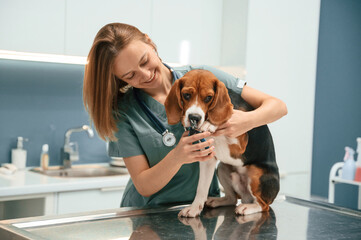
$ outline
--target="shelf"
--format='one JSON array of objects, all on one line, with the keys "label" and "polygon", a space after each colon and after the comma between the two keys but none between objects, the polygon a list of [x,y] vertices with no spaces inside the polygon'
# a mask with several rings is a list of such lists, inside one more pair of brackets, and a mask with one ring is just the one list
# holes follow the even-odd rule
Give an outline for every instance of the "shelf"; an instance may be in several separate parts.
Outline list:
[{"label": "shelf", "polygon": [[359,186],[361,186],[361,182],[360,182],[349,180],[344,179],[340,177],[334,177],[330,179],[336,183],[343,183]]},{"label": "shelf", "polygon": [[343,183],[357,186],[359,187],[358,194],[358,209],[361,210],[361,182],[359,182],[351,180],[347,180],[340,177],[340,171],[342,168],[344,164],[344,162],[336,162],[332,167],[330,171],[329,180],[329,185],[328,202],[330,203],[334,203],[335,197],[335,184],[339,183]]}]

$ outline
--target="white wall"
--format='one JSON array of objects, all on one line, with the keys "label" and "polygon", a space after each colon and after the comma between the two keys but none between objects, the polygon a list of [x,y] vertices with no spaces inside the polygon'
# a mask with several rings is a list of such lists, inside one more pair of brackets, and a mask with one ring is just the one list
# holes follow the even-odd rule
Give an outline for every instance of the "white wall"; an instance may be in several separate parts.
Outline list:
[{"label": "white wall", "polygon": [[288,115],[282,119],[270,125],[275,143],[277,157],[281,173],[286,174],[281,183],[281,192],[302,197],[308,197],[310,193],[310,178],[312,155],[313,125],[317,53],[320,0],[275,0],[271,1],[265,0],[249,0],[246,63],[248,85],[277,97],[285,101],[288,107]]},{"label": "white wall", "polygon": [[248,4],[249,0],[223,0],[222,21],[222,30],[221,55],[221,59],[220,66],[240,66],[244,67],[245,65],[246,44],[248,8]]}]

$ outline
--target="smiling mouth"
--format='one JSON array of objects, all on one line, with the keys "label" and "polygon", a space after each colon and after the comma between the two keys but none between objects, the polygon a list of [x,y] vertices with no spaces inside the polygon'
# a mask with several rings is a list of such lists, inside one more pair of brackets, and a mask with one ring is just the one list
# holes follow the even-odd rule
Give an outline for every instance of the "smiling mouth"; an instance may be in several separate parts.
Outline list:
[{"label": "smiling mouth", "polygon": [[149,83],[149,82],[153,81],[156,75],[155,71],[154,73],[153,71],[153,76],[147,81],[145,81],[145,83]]}]

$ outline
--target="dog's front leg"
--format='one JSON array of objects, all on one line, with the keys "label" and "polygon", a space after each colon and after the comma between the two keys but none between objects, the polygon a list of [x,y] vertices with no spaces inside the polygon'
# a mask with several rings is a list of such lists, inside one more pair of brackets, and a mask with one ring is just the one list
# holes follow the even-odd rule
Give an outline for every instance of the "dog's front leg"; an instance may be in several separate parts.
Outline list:
[{"label": "dog's front leg", "polygon": [[209,190],[214,173],[216,165],[216,160],[214,157],[213,159],[203,162],[199,162],[200,169],[199,178],[197,189],[196,196],[194,200],[191,205],[191,206],[185,208],[180,211],[179,216],[182,217],[194,217],[199,216],[204,206],[204,204],[207,199]]}]

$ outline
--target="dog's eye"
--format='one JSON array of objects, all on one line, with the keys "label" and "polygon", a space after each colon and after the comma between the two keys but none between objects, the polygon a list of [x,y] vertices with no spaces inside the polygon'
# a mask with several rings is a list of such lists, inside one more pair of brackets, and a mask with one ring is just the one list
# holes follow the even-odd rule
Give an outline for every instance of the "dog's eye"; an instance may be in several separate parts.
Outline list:
[{"label": "dog's eye", "polygon": [[205,103],[207,103],[211,101],[212,97],[213,96],[207,96],[204,100]]},{"label": "dog's eye", "polygon": [[191,94],[187,93],[184,93],[183,96],[185,100],[189,100],[191,98]]}]

